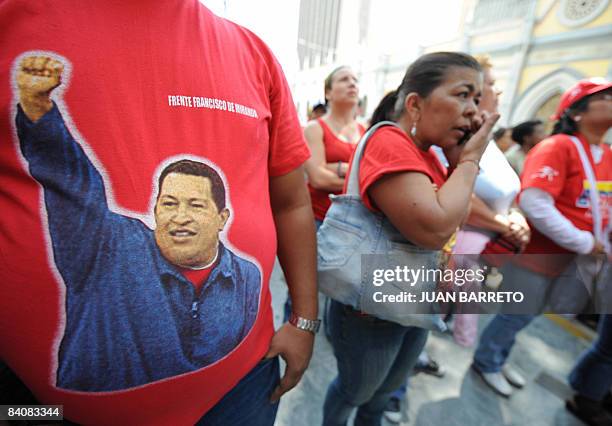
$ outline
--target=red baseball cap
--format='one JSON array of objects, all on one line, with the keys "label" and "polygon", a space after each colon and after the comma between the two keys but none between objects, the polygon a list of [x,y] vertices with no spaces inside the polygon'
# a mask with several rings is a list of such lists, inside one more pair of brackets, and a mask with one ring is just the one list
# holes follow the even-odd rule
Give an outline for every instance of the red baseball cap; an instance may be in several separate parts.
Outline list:
[{"label": "red baseball cap", "polygon": [[586,79],[581,80],[564,92],[561,98],[555,114],[551,116],[551,120],[559,120],[565,111],[567,109],[573,104],[586,96],[612,88],[612,83],[611,83],[604,79],[599,77],[594,78]]}]

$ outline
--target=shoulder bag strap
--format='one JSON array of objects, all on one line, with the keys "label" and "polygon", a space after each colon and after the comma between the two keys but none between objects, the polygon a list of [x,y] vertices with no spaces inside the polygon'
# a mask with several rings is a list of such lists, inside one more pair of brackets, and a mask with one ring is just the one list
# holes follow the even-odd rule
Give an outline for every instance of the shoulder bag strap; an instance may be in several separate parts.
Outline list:
[{"label": "shoulder bag strap", "polygon": [[355,150],[351,165],[351,169],[348,178],[346,195],[360,196],[359,183],[359,166],[366,144],[375,131],[382,127],[391,126],[399,127],[396,122],[388,121],[383,121],[376,124],[365,133],[360,140]]}]

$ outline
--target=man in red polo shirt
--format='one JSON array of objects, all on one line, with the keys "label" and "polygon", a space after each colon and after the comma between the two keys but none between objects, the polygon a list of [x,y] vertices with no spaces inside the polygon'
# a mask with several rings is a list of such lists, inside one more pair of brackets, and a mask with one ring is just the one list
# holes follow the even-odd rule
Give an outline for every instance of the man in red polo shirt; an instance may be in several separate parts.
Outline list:
[{"label": "man in red polo shirt", "polygon": [[[88,3],[60,0],[52,3],[4,1],[0,9],[0,24],[5,29],[0,46],[1,107],[0,196],[0,359],[32,392],[39,403],[64,405],[64,417],[79,423],[180,424],[273,424],[279,396],[296,384],[310,359],[317,316],[313,219],[300,165],[309,157],[282,70],[266,46],[249,31],[217,17],[195,0],[146,2]],[[274,334],[268,284],[277,248],[295,306],[291,321]],[[287,372],[279,384],[278,353],[287,361]],[[184,303],[190,294],[202,296],[193,303]],[[28,90],[50,81],[46,90]]]}]

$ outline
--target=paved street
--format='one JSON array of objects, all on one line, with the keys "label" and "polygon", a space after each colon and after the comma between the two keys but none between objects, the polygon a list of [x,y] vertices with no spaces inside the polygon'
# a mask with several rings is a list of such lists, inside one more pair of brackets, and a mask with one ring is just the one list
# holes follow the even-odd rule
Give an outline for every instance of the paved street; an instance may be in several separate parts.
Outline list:
[{"label": "paved street", "polygon": [[[566,426],[583,424],[565,410],[563,398],[570,392],[565,379],[576,358],[587,345],[586,341],[574,337],[547,318],[540,317],[518,336],[518,340],[509,360],[529,378],[525,389],[518,391],[509,399],[498,397],[484,385],[480,378],[469,370],[472,351],[454,344],[449,334],[431,334],[427,344],[427,349],[431,356],[447,369],[447,375],[441,379],[421,374],[413,377],[410,383],[403,425],[433,426],[437,425],[486,426],[497,425]],[[299,386],[282,399],[276,426],[315,426],[321,424],[323,400],[327,386],[336,375],[336,365],[330,346],[322,332],[316,338],[314,355],[311,364]],[[286,287],[277,264],[271,282],[276,323],[280,324],[283,304],[286,297]],[[483,315],[480,324],[481,329],[490,318]]]}]

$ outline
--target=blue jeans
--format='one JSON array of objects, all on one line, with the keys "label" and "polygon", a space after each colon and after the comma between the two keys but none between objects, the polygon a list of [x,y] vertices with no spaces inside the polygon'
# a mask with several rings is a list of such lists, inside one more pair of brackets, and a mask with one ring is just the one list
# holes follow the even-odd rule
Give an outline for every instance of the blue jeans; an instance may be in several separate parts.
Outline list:
[{"label": "blue jeans", "polygon": [[[397,389],[392,393],[392,398],[397,398],[395,399],[403,400],[406,396],[409,383],[410,379],[410,373],[404,383]],[[418,368],[421,366],[426,366],[429,362],[429,357],[426,351],[424,349],[419,355],[415,363],[414,368]]]},{"label": "blue jeans", "polygon": [[209,411],[198,421],[197,426],[224,426],[228,425],[237,426],[273,426],[278,408],[278,403],[271,404],[269,400],[270,396],[280,380],[280,373],[278,356],[260,362],[231,390]]},{"label": "blue jeans", "polygon": [[[572,263],[558,278],[551,278],[512,264],[505,265],[501,270],[503,276],[502,291],[524,291],[526,306],[519,308],[521,312],[533,312],[529,314],[519,314],[505,313],[497,314],[489,323],[480,336],[479,343],[474,355],[473,366],[482,373],[493,373],[501,371],[514,345],[517,334],[531,322],[552,298],[556,303],[565,302],[563,298],[553,294],[562,294],[563,288],[569,288],[576,285],[575,281],[576,277],[575,264]],[[512,311],[513,307],[508,305],[508,311]]]},{"label": "blue jeans", "polygon": [[323,426],[345,425],[354,408],[358,407],[354,426],[380,425],[384,409],[393,392],[403,384],[414,365],[427,340],[428,331],[417,327],[406,327],[370,316],[364,316],[347,306],[332,300],[326,315],[330,329],[331,341],[338,366],[338,375],[328,388],[324,408]]},{"label": "blue jeans", "polygon": [[515,342],[516,335],[532,321],[537,316],[529,315],[517,315],[497,314],[487,326],[480,337],[479,343],[474,355],[473,366],[478,370],[484,373],[493,373],[501,371]]},{"label": "blue jeans", "polygon": [[601,401],[610,390],[612,386],[612,314],[606,314],[600,318],[598,339],[582,356],[570,374],[569,379],[570,384],[577,393],[593,400]]}]

